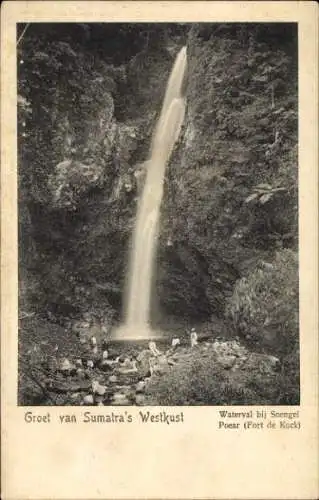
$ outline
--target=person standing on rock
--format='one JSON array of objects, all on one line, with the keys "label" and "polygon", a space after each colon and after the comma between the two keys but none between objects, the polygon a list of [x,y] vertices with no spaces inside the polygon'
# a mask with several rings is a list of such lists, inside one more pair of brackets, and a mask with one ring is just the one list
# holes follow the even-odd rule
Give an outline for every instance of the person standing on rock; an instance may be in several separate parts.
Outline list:
[{"label": "person standing on rock", "polygon": [[191,330],[190,337],[191,347],[193,347],[197,345],[198,343],[198,336],[196,332],[195,328],[192,328]]}]

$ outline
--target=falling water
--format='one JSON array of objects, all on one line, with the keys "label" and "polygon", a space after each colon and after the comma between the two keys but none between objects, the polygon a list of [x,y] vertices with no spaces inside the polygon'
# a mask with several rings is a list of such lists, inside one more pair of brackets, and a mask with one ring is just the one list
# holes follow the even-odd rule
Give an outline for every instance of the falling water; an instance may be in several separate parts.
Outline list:
[{"label": "falling water", "polygon": [[154,267],[154,259],[157,243],[161,201],[163,194],[163,185],[165,169],[173,149],[174,145],[178,138],[184,118],[185,108],[185,99],[181,96],[181,91],[187,62],[186,47],[182,47],[177,56],[168,81],[164,100],[160,116],[154,132],[144,188],[138,207],[137,217],[133,235],[133,242],[130,259],[129,278],[127,294],[127,309],[125,313],[125,323],[116,331],[116,337],[120,339],[146,339],[156,336],[149,326],[150,312],[151,285]]}]

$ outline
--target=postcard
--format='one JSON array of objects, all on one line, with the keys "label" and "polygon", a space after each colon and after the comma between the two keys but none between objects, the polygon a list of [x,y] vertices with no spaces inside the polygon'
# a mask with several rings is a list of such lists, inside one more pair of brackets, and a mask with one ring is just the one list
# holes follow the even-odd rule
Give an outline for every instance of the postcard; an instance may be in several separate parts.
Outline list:
[{"label": "postcard", "polygon": [[44,499],[250,499],[312,499],[318,497],[318,49],[317,3],[313,2],[111,1],[3,2],[1,26],[1,156],[2,444],[2,495],[5,500]]}]

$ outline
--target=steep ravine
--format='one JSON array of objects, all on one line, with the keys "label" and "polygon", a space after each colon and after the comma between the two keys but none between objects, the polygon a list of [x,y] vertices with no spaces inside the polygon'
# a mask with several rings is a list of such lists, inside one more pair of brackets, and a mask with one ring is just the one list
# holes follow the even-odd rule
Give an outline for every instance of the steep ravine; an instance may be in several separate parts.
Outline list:
[{"label": "steep ravine", "polygon": [[[297,378],[298,352],[297,275],[298,226],[297,157],[297,50],[294,24],[282,28],[271,25],[180,25],[177,36],[173,29],[122,26],[117,33],[114,56],[97,41],[110,36],[103,26],[89,29],[86,44],[69,32],[31,28],[19,50],[19,131],[19,161],[20,315],[35,322],[31,328],[23,319],[21,341],[27,345],[36,325],[51,346],[64,334],[77,341],[73,326],[79,322],[103,338],[121,317],[129,247],[138,198],[144,178],[144,163],[148,158],[151,135],[159,112],[167,78],[176,53],[183,44],[187,43],[188,69],[184,84],[187,105],[186,116],[179,140],[166,171],[159,246],[156,261],[156,278],[153,284],[153,322],[170,335],[185,337],[186,346],[190,328],[195,326],[199,335],[226,340],[237,338],[254,352],[263,351],[279,357],[283,367],[287,356],[292,357],[290,372]],[[130,51],[124,53],[129,39]]]}]

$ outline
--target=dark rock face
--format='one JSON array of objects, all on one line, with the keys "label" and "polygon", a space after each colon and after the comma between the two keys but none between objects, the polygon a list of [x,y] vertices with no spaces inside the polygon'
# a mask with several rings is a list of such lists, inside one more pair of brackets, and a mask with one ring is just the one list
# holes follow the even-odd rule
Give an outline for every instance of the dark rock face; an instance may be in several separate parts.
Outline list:
[{"label": "dark rock face", "polygon": [[[166,251],[162,246],[159,268],[162,301],[173,304],[185,311],[194,312],[198,308],[203,312],[223,313],[225,302],[232,292],[234,282],[253,263],[265,256],[271,257],[275,249],[296,245],[297,229],[297,194],[295,189],[297,170],[296,144],[297,140],[297,86],[296,55],[291,46],[292,27],[286,43],[277,41],[271,30],[258,31],[257,27],[223,25],[219,27],[198,25],[191,28],[188,41],[187,116],[180,141],[168,168],[162,222],[163,246],[168,238],[174,243]],[[246,201],[256,185],[268,183],[268,198],[255,198],[251,203]]]},{"label": "dark rock face", "polygon": [[[158,263],[157,282],[157,287],[163,309],[170,314],[179,314],[189,319],[194,318],[203,319],[209,317],[213,311],[221,312],[224,293],[230,292],[238,274],[234,268],[216,255],[210,257],[206,255],[187,241],[179,241],[177,236],[177,241],[170,246],[164,246],[160,247]],[[228,281],[222,288],[222,277]]]}]

